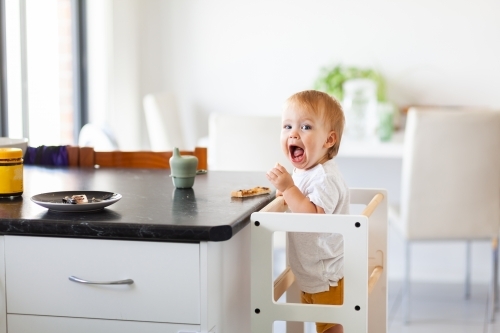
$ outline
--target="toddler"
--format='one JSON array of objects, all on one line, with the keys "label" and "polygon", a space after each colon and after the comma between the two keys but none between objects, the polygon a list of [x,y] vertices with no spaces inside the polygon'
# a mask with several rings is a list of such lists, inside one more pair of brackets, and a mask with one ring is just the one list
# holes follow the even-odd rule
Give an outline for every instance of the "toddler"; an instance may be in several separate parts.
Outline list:
[{"label": "toddler", "polygon": [[[295,213],[349,214],[349,190],[341,175],[333,158],[337,155],[345,122],[343,111],[339,102],[325,93],[311,90],[297,93],[288,98],[285,104],[282,115],[281,145],[283,151],[295,167],[291,176],[283,166],[278,164],[265,174],[269,181],[276,187],[278,195],[283,195],[290,210]],[[328,304],[343,305],[343,235],[334,233],[288,233],[289,245],[287,253],[291,267],[301,292],[301,302],[311,304]],[[329,323],[316,323],[317,333],[333,333],[344,332],[341,325]]]}]

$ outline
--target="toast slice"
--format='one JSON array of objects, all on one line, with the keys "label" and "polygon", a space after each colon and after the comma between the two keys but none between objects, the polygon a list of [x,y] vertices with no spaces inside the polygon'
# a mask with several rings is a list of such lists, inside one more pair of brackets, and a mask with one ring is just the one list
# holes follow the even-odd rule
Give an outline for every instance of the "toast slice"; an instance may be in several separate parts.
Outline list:
[{"label": "toast slice", "polygon": [[265,194],[269,194],[271,192],[270,188],[266,187],[262,187],[258,186],[250,189],[245,189],[234,191],[231,192],[231,197],[238,197],[240,198],[253,196]]}]

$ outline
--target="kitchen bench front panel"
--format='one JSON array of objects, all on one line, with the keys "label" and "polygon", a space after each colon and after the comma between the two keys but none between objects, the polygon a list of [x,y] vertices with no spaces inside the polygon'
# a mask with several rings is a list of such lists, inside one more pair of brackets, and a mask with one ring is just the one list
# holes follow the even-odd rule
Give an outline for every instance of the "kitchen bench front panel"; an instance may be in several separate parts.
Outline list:
[{"label": "kitchen bench front panel", "polygon": [[[193,324],[200,325],[200,245],[196,243],[141,242],[133,241],[16,236],[5,236],[6,279],[7,291],[7,314],[22,314],[126,320]],[[108,281],[134,279],[133,285],[87,285],[69,281],[69,275],[92,281]]]},{"label": "kitchen bench front panel", "polygon": [[125,321],[110,320],[90,319],[59,317],[38,316],[22,315],[8,315],[8,333],[65,333],[69,332],[74,333],[108,333],[112,332],[129,333],[168,333],[191,332],[200,332],[200,325],[175,324]]}]

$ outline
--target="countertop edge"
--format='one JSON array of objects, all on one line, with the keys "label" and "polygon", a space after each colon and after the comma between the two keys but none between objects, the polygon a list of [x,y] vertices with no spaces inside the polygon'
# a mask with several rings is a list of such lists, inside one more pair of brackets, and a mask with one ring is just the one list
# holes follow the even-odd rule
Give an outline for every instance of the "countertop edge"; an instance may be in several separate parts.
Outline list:
[{"label": "countertop edge", "polygon": [[269,195],[268,200],[261,201],[253,207],[249,213],[241,215],[238,219],[228,224],[214,226],[170,225],[145,224],[133,223],[123,223],[117,224],[112,222],[86,221],[73,221],[69,220],[57,221],[49,221],[41,219],[18,219],[0,220],[0,235],[33,236],[48,237],[88,238],[95,239],[126,240],[172,242],[190,242],[213,241],[215,242],[226,241],[230,239],[250,222],[250,217],[252,213],[261,209],[274,199],[275,195]]}]

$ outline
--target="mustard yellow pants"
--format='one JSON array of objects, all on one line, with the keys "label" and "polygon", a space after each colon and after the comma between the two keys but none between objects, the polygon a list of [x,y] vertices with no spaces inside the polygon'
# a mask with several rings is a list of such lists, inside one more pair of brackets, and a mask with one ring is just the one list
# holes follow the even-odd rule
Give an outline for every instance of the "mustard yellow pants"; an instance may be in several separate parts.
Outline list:
[{"label": "mustard yellow pants", "polygon": [[[330,286],[328,291],[311,294],[305,292],[301,292],[301,299],[302,303],[309,304],[337,305],[342,305],[344,296],[344,279],[338,280],[338,286],[334,287]],[[316,323],[317,333],[322,333],[337,324],[331,323]]]}]

